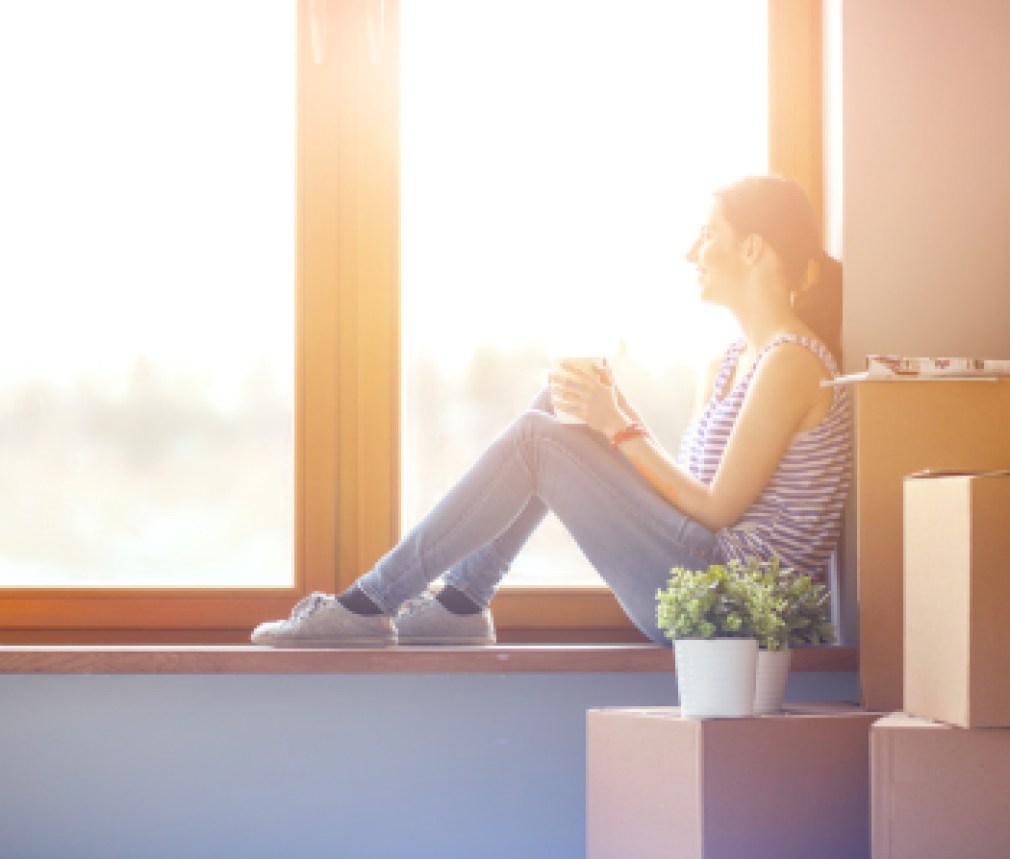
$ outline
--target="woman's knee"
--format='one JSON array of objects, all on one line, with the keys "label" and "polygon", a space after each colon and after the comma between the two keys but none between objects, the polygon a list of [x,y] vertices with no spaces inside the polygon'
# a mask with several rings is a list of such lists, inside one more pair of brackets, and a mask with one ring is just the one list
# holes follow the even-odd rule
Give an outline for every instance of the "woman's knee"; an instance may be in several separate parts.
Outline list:
[{"label": "woman's knee", "polygon": [[508,433],[519,442],[526,443],[535,442],[540,439],[550,437],[553,433],[558,424],[557,419],[551,414],[535,408],[531,408],[521,413],[508,428]]},{"label": "woman's knee", "polygon": [[550,414],[554,414],[554,410],[549,388],[545,386],[538,393],[531,404],[530,409]]},{"label": "woman's knee", "polygon": [[553,413],[531,408],[521,414],[512,425],[511,429],[522,441],[530,443],[549,442],[569,450],[587,453],[597,447],[596,434],[586,426],[560,422]]}]

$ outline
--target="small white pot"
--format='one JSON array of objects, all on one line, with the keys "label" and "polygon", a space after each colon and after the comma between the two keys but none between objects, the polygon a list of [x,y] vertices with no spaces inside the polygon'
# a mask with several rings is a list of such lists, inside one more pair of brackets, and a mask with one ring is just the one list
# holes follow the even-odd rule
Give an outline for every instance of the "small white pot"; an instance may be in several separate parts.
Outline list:
[{"label": "small white pot", "polygon": [[683,639],[675,641],[674,652],[681,716],[687,718],[747,717],[753,715],[758,647],[755,639],[718,638],[709,640]]},{"label": "small white pot", "polygon": [[780,650],[759,650],[757,658],[757,667],[754,706],[754,714],[773,714],[781,711],[789,676],[791,660],[791,650],[787,648]]}]

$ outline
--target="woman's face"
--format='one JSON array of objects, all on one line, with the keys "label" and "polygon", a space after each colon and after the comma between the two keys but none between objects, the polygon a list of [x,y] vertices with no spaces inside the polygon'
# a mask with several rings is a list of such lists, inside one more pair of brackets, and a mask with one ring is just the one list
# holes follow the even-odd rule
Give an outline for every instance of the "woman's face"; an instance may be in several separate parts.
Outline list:
[{"label": "woman's face", "polygon": [[715,200],[710,209],[708,218],[697,239],[687,253],[687,260],[696,266],[699,284],[701,288],[700,297],[704,300],[722,304],[728,290],[732,290],[741,280],[745,273],[742,243],[725,217],[722,202]]}]

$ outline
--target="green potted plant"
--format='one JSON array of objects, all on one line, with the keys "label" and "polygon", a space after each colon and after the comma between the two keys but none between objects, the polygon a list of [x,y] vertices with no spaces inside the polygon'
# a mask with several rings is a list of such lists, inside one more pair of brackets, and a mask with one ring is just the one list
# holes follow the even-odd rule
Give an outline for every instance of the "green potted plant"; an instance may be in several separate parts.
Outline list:
[{"label": "green potted plant", "polygon": [[778,712],[781,707],[787,685],[793,647],[833,643],[835,638],[834,629],[829,620],[830,615],[829,594],[825,585],[782,565],[778,559],[763,561],[751,558],[740,569],[740,574],[752,582],[752,587],[764,593],[780,622],[759,638],[754,712],[759,714]]},{"label": "green potted plant", "polygon": [[686,717],[747,716],[753,712],[758,640],[770,640],[777,634],[783,622],[777,613],[777,606],[761,577],[744,575],[742,565],[732,562],[727,565],[710,565],[707,570],[673,569],[666,588],[657,591],[657,623],[667,637],[674,641],[677,679],[682,715]]}]

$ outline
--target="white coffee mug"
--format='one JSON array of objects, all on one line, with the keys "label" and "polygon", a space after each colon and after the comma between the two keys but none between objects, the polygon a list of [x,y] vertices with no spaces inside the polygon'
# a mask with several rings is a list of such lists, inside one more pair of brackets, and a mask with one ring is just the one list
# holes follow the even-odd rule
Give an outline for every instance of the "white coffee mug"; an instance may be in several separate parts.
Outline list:
[{"label": "white coffee mug", "polygon": [[[564,371],[563,365],[567,365],[572,368],[576,368],[584,372],[591,373],[595,371],[595,367],[602,363],[602,358],[595,356],[591,357],[578,356],[574,357],[557,357],[552,362],[552,372],[559,373]],[[585,422],[581,418],[562,411],[554,404],[555,416],[559,422],[569,424],[581,424]]]}]

